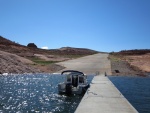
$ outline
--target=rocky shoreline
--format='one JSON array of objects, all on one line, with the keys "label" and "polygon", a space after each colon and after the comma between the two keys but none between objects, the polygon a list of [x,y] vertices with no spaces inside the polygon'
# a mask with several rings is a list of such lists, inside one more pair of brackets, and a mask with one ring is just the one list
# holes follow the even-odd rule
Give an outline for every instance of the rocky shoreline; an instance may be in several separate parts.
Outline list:
[{"label": "rocky shoreline", "polygon": [[130,65],[127,61],[121,60],[115,60],[109,59],[111,60],[111,64],[112,76],[139,76],[146,77],[147,76],[147,72],[142,71],[138,68]]}]

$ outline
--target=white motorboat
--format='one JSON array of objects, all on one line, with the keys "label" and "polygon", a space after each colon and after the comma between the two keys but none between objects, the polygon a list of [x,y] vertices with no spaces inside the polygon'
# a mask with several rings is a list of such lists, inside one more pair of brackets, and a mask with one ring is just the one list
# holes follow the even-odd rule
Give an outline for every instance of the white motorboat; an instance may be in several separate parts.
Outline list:
[{"label": "white motorboat", "polygon": [[58,86],[58,92],[60,93],[64,93],[68,95],[75,94],[84,94],[89,87],[89,84],[87,82],[87,76],[84,75],[84,73],[78,71],[72,70],[65,70],[67,71],[63,71],[61,74],[61,75],[65,75],[66,77],[65,81],[63,83],[59,83]]}]

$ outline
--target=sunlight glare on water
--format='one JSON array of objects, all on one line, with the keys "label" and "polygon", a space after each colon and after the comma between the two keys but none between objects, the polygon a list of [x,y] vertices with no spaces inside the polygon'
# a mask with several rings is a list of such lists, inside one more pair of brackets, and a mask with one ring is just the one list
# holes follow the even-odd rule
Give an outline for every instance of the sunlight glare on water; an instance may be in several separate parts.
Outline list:
[{"label": "sunlight glare on water", "polygon": [[[40,74],[34,74],[36,75],[16,75],[0,76],[0,113],[25,113],[23,112],[32,113],[54,113],[58,112],[63,113],[73,113],[78,105],[80,101],[82,98],[82,96],[77,95],[67,96],[58,94],[57,85],[59,83],[64,81],[65,79],[65,77],[61,75]],[[90,76],[88,76],[88,80],[91,81],[92,77]]]}]

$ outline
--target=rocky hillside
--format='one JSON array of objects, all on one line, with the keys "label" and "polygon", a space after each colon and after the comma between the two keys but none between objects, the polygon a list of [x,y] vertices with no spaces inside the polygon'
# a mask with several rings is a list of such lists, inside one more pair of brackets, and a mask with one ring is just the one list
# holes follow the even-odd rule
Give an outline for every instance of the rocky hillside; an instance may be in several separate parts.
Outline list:
[{"label": "rocky hillside", "polygon": [[18,56],[14,54],[9,53],[1,51],[0,52],[0,74],[5,73],[26,73],[24,72],[29,73],[36,73],[41,72],[40,70],[35,68],[32,66],[30,66],[34,63],[33,62],[29,60],[22,57]]},{"label": "rocky hillside", "polygon": [[0,49],[1,51],[5,51],[11,53],[16,54],[20,56],[26,57],[31,56],[34,54],[44,54],[49,55],[47,54],[52,55],[62,55],[66,56],[69,55],[67,56],[74,55],[88,55],[97,53],[98,52],[93,50],[87,49],[77,48],[65,47],[58,49],[54,49],[46,50],[38,48],[33,48],[25,46],[18,44],[0,36]]},{"label": "rocky hillside", "polygon": [[[57,65],[56,66],[55,62],[63,61],[79,57],[94,54],[98,52],[88,49],[77,48],[65,47],[58,49],[53,49],[47,50],[36,48],[29,47],[22,45],[19,44],[9,40],[1,36],[0,37],[0,62],[1,60],[0,69],[0,73],[26,73],[24,72],[31,73],[42,72],[46,72],[51,73],[49,72],[54,72],[63,68],[65,68]],[[29,43],[31,43],[30,41]]]}]

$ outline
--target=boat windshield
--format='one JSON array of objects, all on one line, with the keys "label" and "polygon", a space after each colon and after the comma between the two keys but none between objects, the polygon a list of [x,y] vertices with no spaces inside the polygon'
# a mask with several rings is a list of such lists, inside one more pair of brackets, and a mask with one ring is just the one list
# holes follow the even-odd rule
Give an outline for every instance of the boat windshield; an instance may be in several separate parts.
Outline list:
[{"label": "boat windshield", "polygon": [[71,82],[71,77],[72,79],[71,75],[67,75],[67,82]]}]

